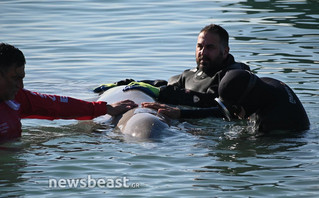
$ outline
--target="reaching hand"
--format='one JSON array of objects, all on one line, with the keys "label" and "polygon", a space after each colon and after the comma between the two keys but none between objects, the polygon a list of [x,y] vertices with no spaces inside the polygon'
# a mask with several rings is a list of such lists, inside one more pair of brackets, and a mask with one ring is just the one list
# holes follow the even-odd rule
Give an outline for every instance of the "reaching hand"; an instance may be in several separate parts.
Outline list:
[{"label": "reaching hand", "polygon": [[123,90],[124,91],[132,90],[134,89],[142,91],[147,94],[151,96],[151,97],[158,98],[160,90],[160,88],[156,87],[146,83],[142,82],[132,82],[126,86]]},{"label": "reaching hand", "polygon": [[118,102],[111,104],[107,104],[107,114],[114,116],[124,113],[129,110],[138,106],[137,104],[130,100],[125,100],[123,101]]},{"label": "reaching hand", "polygon": [[169,106],[164,104],[156,103],[144,102],[143,104],[142,102],[142,107],[155,109],[156,110],[160,113],[174,119],[176,119],[180,118],[180,109],[178,108]]}]

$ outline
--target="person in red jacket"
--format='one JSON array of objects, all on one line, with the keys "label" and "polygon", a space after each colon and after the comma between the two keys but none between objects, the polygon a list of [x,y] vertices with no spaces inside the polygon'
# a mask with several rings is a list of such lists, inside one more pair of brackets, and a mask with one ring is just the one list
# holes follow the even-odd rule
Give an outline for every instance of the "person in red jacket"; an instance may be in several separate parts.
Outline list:
[{"label": "person in red jacket", "polygon": [[23,79],[25,76],[25,66],[26,62],[23,53],[17,48],[11,45],[3,43],[0,43],[0,142],[9,140],[21,137],[21,118],[26,118],[47,119],[51,120],[56,119],[70,119],[85,120],[92,119],[99,116],[107,114],[114,116],[125,112],[128,110],[137,106],[132,100],[126,100],[111,104],[107,104],[106,102],[89,102],[69,97],[53,95],[42,94],[24,89]]}]

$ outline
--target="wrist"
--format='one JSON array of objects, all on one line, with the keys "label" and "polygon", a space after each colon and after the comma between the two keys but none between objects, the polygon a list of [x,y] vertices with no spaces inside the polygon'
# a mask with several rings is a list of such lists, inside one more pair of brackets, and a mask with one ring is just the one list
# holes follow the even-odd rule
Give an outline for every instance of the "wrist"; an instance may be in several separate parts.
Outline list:
[{"label": "wrist", "polygon": [[106,110],[107,114],[112,115],[113,111],[113,107],[109,104],[106,104]]}]

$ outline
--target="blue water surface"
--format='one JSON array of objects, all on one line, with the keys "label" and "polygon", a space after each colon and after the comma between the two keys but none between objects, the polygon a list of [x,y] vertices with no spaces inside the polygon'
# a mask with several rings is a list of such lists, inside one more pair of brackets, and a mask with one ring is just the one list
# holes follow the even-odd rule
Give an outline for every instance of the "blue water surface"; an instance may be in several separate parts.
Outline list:
[{"label": "blue water surface", "polygon": [[[25,85],[27,89],[44,93],[70,96],[88,100],[97,96],[91,91],[95,86],[128,78],[137,80],[150,79],[167,79],[189,68],[195,67],[195,48],[198,32],[206,25],[212,23],[220,24],[229,31],[231,52],[237,60],[248,64],[259,76],[276,78],[288,84],[297,94],[308,113],[311,124],[310,130],[297,134],[284,134],[275,136],[257,137],[244,122],[228,122],[215,118],[184,120],[169,129],[169,135],[157,140],[141,141],[126,137],[109,126],[100,126],[91,122],[79,123],[73,120],[23,120],[23,135],[21,140],[0,145],[0,197],[7,197],[117,197],[317,197],[319,192],[319,115],[319,65],[319,4],[317,0],[161,0],[77,0],[63,1],[1,0],[0,5],[0,42],[11,43],[23,51],[27,59]],[[127,186],[94,185],[99,179],[103,182],[127,178]],[[63,183],[72,180],[87,181],[86,186],[68,186]],[[60,186],[49,186],[52,180],[60,181]]]}]

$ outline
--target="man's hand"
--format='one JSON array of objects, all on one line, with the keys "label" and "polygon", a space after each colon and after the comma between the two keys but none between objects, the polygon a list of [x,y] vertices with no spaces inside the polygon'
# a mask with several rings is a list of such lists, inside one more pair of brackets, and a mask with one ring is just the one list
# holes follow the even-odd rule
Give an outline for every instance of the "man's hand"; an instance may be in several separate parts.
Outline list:
[{"label": "man's hand", "polygon": [[143,104],[142,102],[142,107],[155,109],[156,111],[157,109],[158,113],[165,115],[171,118],[176,119],[180,118],[180,109],[178,108],[169,106],[164,104],[156,103],[144,102]]},{"label": "man's hand", "polygon": [[125,100],[123,101],[118,102],[111,104],[107,104],[107,114],[114,116],[124,113],[129,110],[138,106],[137,104],[130,100]]},{"label": "man's hand", "polygon": [[126,86],[123,90],[123,91],[134,90],[134,89],[142,91],[147,94],[151,96],[151,97],[158,98],[160,90],[160,88],[156,87],[146,83],[142,82],[132,82]]}]

